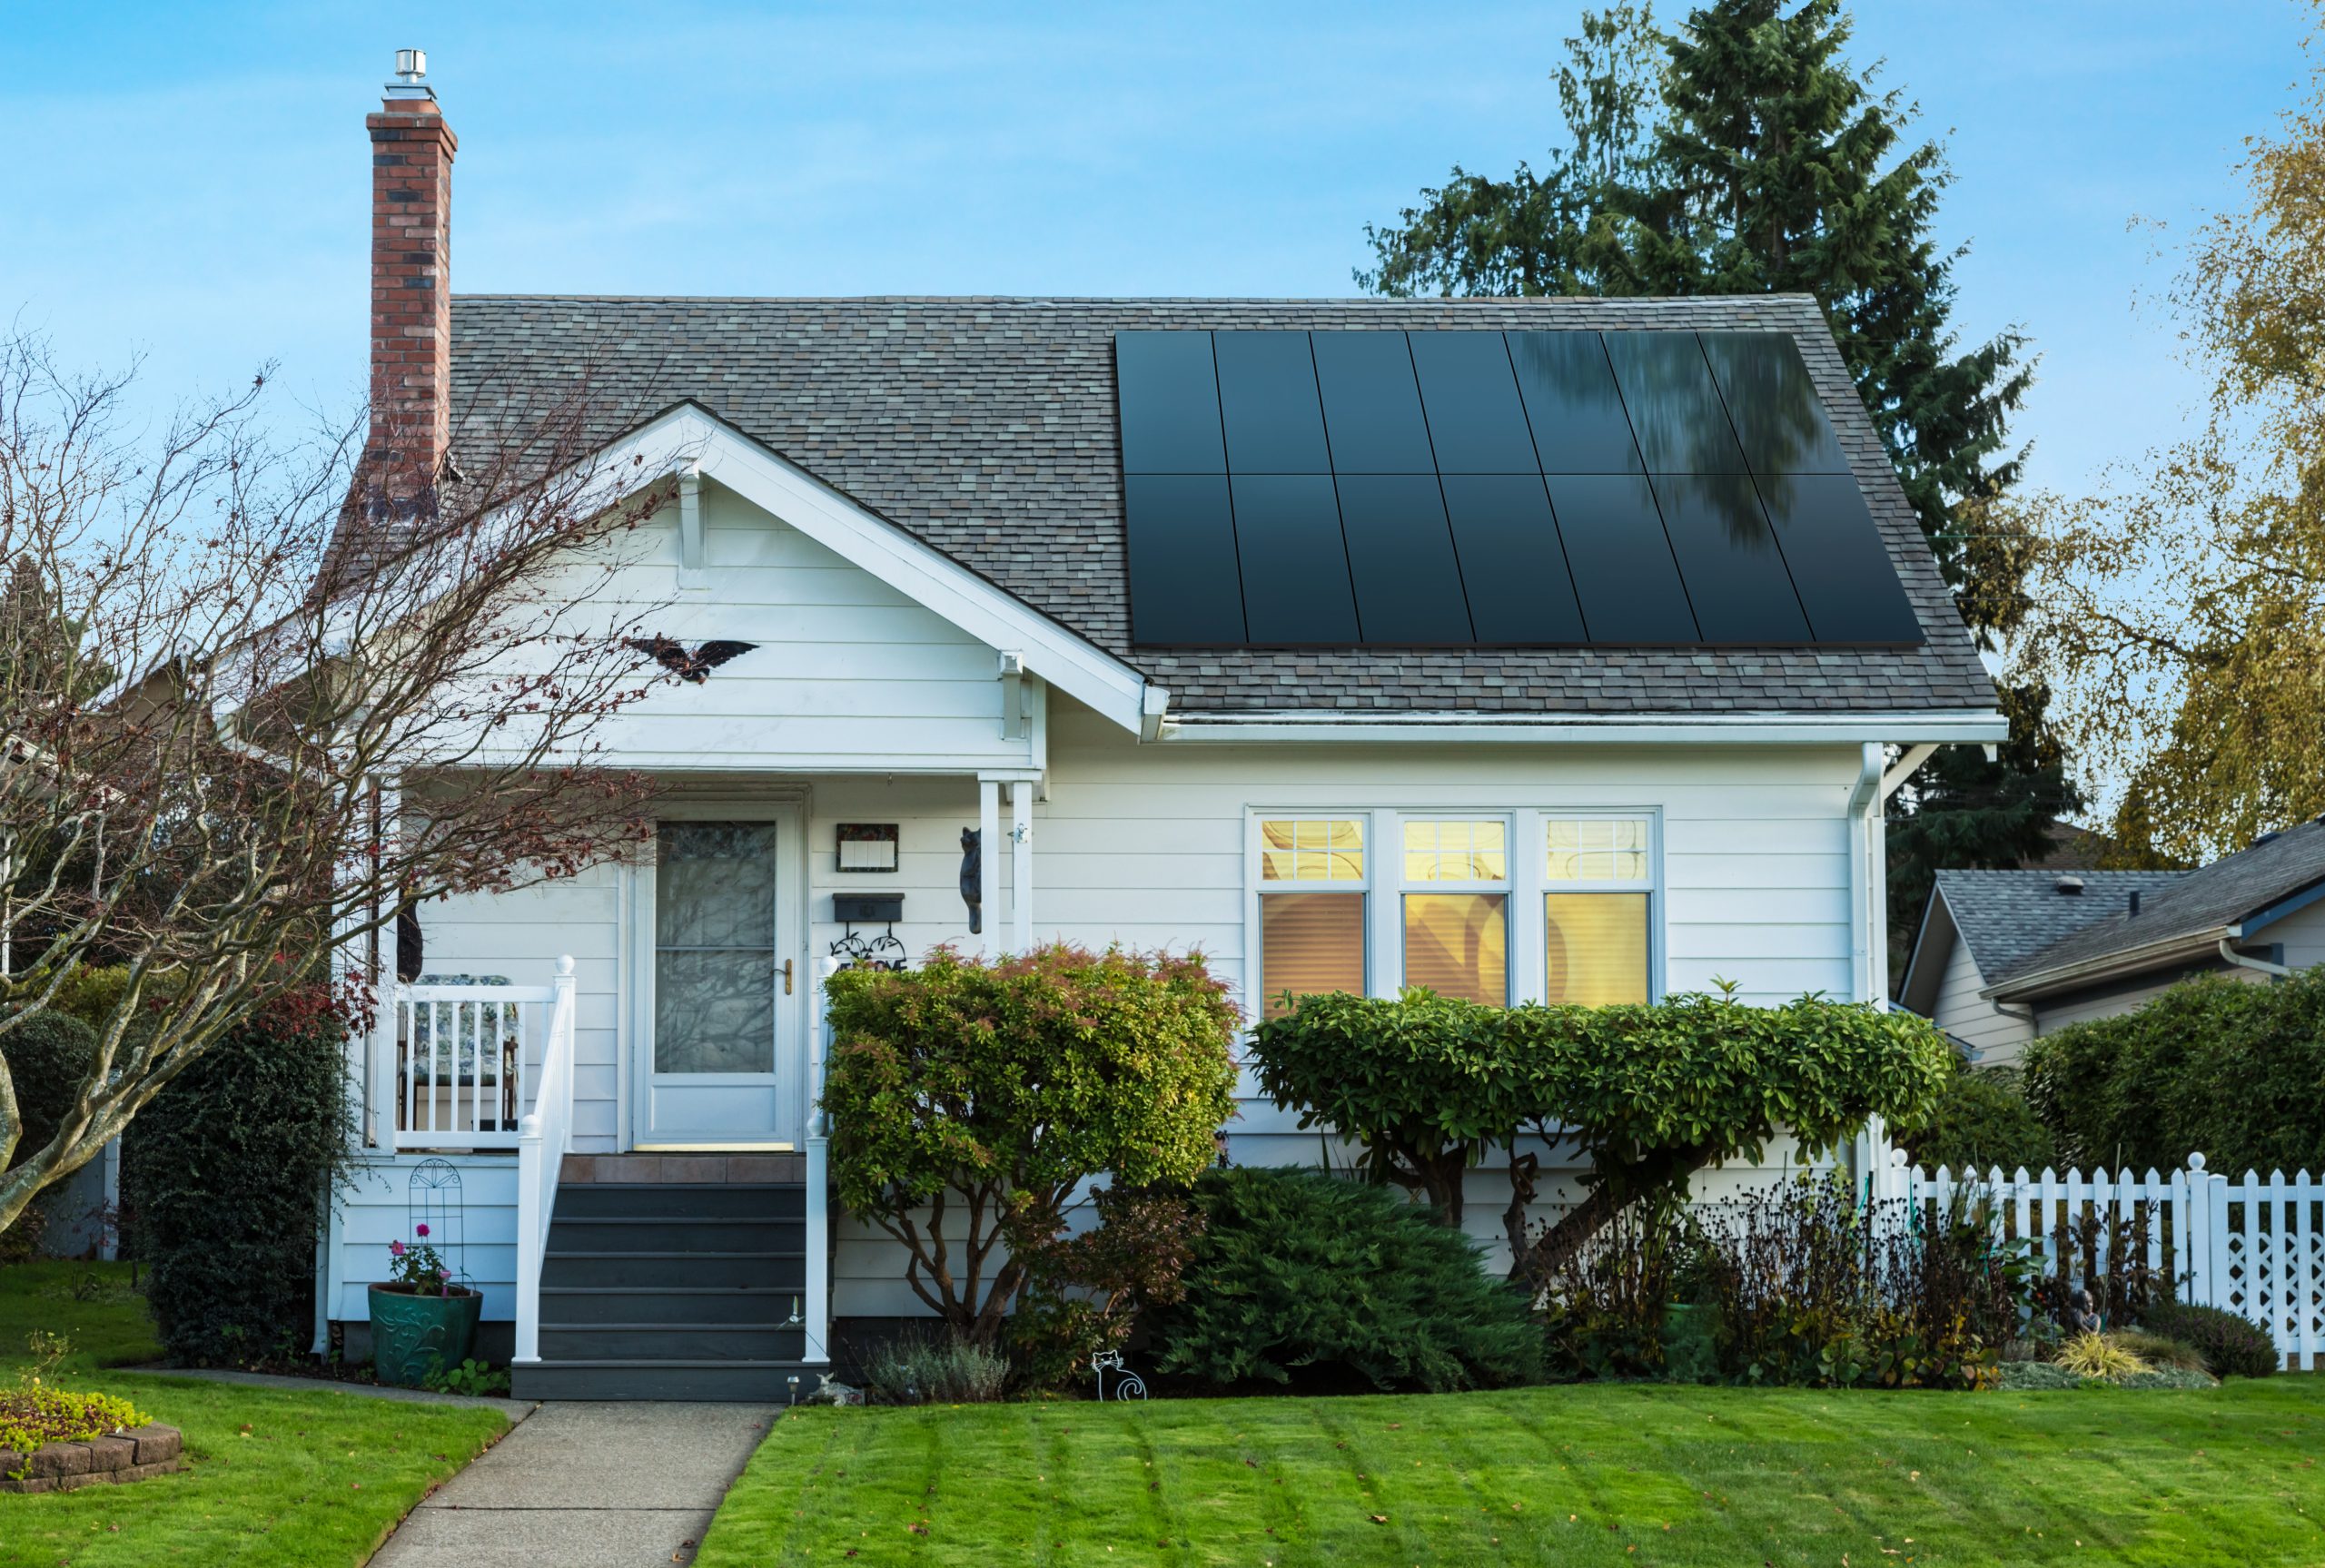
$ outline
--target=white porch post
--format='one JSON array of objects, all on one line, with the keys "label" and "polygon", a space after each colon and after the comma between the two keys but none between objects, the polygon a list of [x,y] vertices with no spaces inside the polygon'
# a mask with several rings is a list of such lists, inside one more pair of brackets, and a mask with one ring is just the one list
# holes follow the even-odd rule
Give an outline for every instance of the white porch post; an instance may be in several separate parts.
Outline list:
[{"label": "white porch post", "polygon": [[828,1150],[829,1119],[820,1105],[826,1050],[826,982],[840,967],[838,959],[823,955],[813,962],[813,988],[808,1003],[809,1110],[805,1145],[806,1219],[804,1229],[805,1290],[802,1361],[809,1365],[827,1365],[830,1319]]},{"label": "white porch post", "polygon": [[1012,809],[1011,855],[1013,887],[1013,924],[1014,951],[1023,953],[1034,946],[1033,914],[1032,799],[1034,786],[1030,781],[1019,780],[1009,785]]},{"label": "white porch post", "polygon": [[1001,842],[999,829],[999,780],[980,775],[978,782],[979,798],[979,849],[981,921],[982,924],[981,952],[989,959],[999,955],[1004,951],[998,928],[999,912],[998,897]]},{"label": "white porch post", "polygon": [[[396,995],[399,960],[396,922],[391,917],[377,927],[371,945],[374,960],[371,979],[374,1001],[373,1025],[371,1032],[367,1079],[370,1116],[370,1142],[381,1153],[393,1153],[396,1124],[395,1103],[395,1066],[398,1012]],[[400,774],[384,774],[376,786],[376,832],[383,847],[400,833]],[[373,908],[375,920],[381,912],[376,902]]]}]

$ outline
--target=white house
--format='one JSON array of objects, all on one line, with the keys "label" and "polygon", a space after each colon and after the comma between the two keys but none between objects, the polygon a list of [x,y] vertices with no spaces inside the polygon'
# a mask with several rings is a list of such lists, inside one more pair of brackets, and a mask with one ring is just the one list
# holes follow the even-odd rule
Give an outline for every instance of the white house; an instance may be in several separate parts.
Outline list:
[{"label": "white house", "polygon": [[[426,970],[511,981],[466,991],[415,985],[361,1051],[369,1151],[323,1248],[319,1333],[361,1324],[427,1157],[459,1173],[463,1265],[513,1340],[520,1394],[778,1395],[856,1323],[912,1313],[898,1253],[828,1204],[816,1111],[817,975],[867,940],[1007,952],[1050,940],[1203,950],[1249,1007],[1286,990],[1430,986],[1489,1000],[1644,998],[1732,981],[1748,1001],[1885,996],[1881,801],[1935,745],[2001,738],[1993,692],[1816,307],[1806,297],[1655,301],[728,300],[444,295],[450,133],[415,75],[374,116],[375,387],[452,446],[582,381],[605,403],[600,439],[678,494],[622,579],[684,645],[732,639],[751,649],[623,713],[605,735],[615,761],[663,774],[675,787],[652,860],[423,912]],[[1239,1163],[1316,1160],[1324,1140],[1252,1097],[1226,1132]],[[964,832],[978,834],[979,931],[964,899]]]},{"label": "white house", "polygon": [[1932,1019],[1976,1066],[2012,1066],[2033,1040],[2074,1022],[2131,1012],[2175,982],[2209,971],[2261,983],[2325,960],[2325,823],[2312,821],[2265,835],[2242,851],[2195,871],[1941,870],[1897,995],[1900,1004]]}]

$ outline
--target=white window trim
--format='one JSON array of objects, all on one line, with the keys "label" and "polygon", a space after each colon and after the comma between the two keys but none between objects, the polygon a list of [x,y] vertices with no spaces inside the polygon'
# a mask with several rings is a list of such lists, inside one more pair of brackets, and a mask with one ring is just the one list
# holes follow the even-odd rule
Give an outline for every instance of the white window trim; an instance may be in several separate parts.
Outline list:
[{"label": "white window trim", "polygon": [[[1391,902],[1392,947],[1381,950],[1395,952],[1394,976],[1385,993],[1392,997],[1402,984],[1406,968],[1404,902],[1409,895],[1485,893],[1504,895],[1507,992],[1503,1005],[1511,1005],[1530,993],[1523,990],[1515,950],[1518,935],[1515,907],[1519,900],[1517,879],[1521,847],[1514,811],[1472,808],[1400,812],[1397,815],[1395,895]],[[1498,881],[1464,880],[1460,881],[1410,880],[1407,877],[1403,828],[1407,820],[1435,822],[1499,822],[1505,828],[1505,877]]]},{"label": "white window trim", "polygon": [[[1547,988],[1545,895],[1549,893],[1642,892],[1647,895],[1647,993],[1649,1001],[1660,1001],[1667,993],[1665,969],[1668,902],[1663,848],[1665,835],[1660,807],[1608,805],[1542,808],[1531,814],[1534,819],[1529,830],[1531,850],[1526,863],[1532,886],[1524,902],[1530,931],[1526,950],[1531,998],[1544,1000]],[[1647,832],[1647,878],[1644,881],[1624,879],[1551,882],[1547,873],[1547,823],[1551,820],[1645,820]]]},{"label": "white window trim", "polygon": [[[1366,896],[1366,994],[1393,1000],[1400,987],[1403,970],[1403,895],[1409,892],[1490,892],[1509,894],[1510,1003],[1543,1002],[1547,985],[1544,895],[1549,892],[1637,892],[1648,895],[1648,992],[1651,1001],[1666,996],[1668,903],[1661,806],[1616,801],[1602,804],[1376,807],[1308,804],[1250,805],[1245,807],[1244,1008],[1248,1024],[1259,1021],[1265,982],[1259,902],[1264,889],[1360,892]],[[1361,881],[1262,883],[1262,821],[1286,818],[1365,820],[1365,875]],[[1503,883],[1405,881],[1402,823],[1408,818],[1508,822],[1509,878]],[[1547,878],[1547,821],[1556,818],[1645,819],[1648,833],[1648,881],[1552,883]],[[1381,853],[1395,854],[1393,874],[1380,871]]]}]

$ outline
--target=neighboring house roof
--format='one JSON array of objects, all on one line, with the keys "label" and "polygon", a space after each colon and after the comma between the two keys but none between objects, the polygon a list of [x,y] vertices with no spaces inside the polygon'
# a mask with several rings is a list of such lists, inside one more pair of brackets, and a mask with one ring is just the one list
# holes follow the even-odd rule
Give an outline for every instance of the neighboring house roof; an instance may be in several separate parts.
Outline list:
[{"label": "neighboring house roof", "polygon": [[[1936,873],[1935,887],[1982,975],[1989,984],[2070,934],[2125,913],[2132,891],[2141,892],[2143,906],[2191,873],[2176,871],[2068,871],[2043,868],[2005,870],[1944,870]],[[2081,892],[2063,892],[2062,883],[2080,883]]]},{"label": "neighboring house roof", "polygon": [[[688,399],[1170,690],[1174,713],[1256,715],[1273,713],[1544,715],[1986,714],[1994,694],[1815,303],[1806,296],[1677,300],[1289,301],[908,299],[755,300],[455,296],[452,315],[454,453],[586,385],[593,400],[591,440],[608,441],[674,403]],[[1796,340],[1927,640],[1908,647],[1155,648],[1130,642],[1113,335],[1132,329],[1447,330],[1786,330]]]},{"label": "neighboring house roof", "polygon": [[[2325,821],[2311,821],[2262,838],[2251,848],[2185,873],[2082,873],[2087,882],[2110,875],[2151,874],[2169,876],[2169,884],[2142,896],[2140,913],[2132,916],[2119,898],[2111,912],[2024,956],[2002,975],[1984,971],[1990,994],[2003,1001],[2094,982],[2112,975],[2181,963],[2211,955],[2221,941],[2245,941],[2276,920],[2325,894]],[[1944,877],[1982,873],[1941,873]]]}]

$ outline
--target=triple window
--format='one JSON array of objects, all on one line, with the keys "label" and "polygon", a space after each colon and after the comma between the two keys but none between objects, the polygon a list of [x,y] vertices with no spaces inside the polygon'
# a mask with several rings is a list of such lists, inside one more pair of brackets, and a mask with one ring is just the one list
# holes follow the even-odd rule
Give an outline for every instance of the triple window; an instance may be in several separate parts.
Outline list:
[{"label": "triple window", "polygon": [[1257,818],[1258,994],[1268,1016],[1281,1011],[1285,997],[1335,991],[1388,995],[1407,985],[1496,1005],[1522,1001],[1596,1004],[1647,1001],[1655,991],[1656,818],[1649,812],[1560,813],[1524,811],[1497,814],[1262,814]]}]

